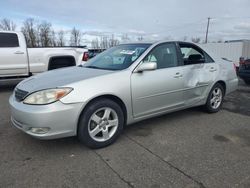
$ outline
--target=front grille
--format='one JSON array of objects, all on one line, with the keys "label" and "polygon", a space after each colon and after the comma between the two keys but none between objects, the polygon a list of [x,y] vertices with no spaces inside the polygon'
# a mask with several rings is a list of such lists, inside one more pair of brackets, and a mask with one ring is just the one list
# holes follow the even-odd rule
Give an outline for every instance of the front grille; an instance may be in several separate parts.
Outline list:
[{"label": "front grille", "polygon": [[15,90],[15,96],[16,100],[20,102],[20,101],[24,100],[24,99],[28,94],[28,92],[23,90],[21,90],[17,88]]}]

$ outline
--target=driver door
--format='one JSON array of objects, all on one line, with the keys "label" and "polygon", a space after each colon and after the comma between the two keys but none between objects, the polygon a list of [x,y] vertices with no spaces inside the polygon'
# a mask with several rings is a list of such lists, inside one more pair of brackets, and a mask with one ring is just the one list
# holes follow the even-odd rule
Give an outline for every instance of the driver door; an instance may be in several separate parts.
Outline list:
[{"label": "driver door", "polygon": [[184,84],[183,77],[183,72],[182,68],[179,64],[177,56],[176,47],[175,43],[164,43],[155,47],[144,59],[142,63],[153,62],[157,62],[157,69],[150,71],[136,72],[132,73],[131,78],[132,101],[133,109],[133,114],[135,118],[159,113],[176,109],[180,108],[184,106],[183,95],[183,88]]}]

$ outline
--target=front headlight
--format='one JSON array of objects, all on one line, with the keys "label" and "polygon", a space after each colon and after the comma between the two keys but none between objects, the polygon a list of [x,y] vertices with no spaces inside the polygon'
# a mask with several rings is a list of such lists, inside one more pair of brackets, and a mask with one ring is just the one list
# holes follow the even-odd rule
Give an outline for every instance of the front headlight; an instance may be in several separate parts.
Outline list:
[{"label": "front headlight", "polygon": [[68,94],[72,91],[72,88],[56,88],[54,89],[48,89],[35,92],[29,95],[24,99],[24,103],[27,104],[31,104],[40,105],[49,104],[57,101],[62,98]]}]

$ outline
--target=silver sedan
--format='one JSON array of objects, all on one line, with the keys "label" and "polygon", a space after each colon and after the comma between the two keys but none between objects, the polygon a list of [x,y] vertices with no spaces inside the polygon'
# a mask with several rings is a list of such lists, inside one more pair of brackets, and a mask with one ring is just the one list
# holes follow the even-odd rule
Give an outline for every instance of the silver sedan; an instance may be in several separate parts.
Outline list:
[{"label": "silver sedan", "polygon": [[104,147],[114,142],[122,132],[124,126],[139,121],[171,112],[195,106],[202,106],[210,113],[219,112],[225,95],[237,89],[238,81],[234,65],[206,52],[195,44],[185,42],[165,41],[156,43],[143,43],[123,44],[109,49],[98,55],[81,66],[51,71],[30,77],[18,84],[9,100],[11,108],[11,121],[16,127],[34,137],[42,139],[52,139],[77,135],[81,142],[92,148]]}]

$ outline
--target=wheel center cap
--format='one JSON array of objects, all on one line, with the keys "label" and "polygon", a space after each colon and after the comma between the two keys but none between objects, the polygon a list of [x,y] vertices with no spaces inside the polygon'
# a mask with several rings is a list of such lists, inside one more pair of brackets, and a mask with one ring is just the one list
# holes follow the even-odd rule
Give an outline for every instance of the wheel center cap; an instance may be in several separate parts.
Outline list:
[{"label": "wheel center cap", "polygon": [[102,128],[104,128],[110,123],[106,120],[102,120],[99,126]]}]

